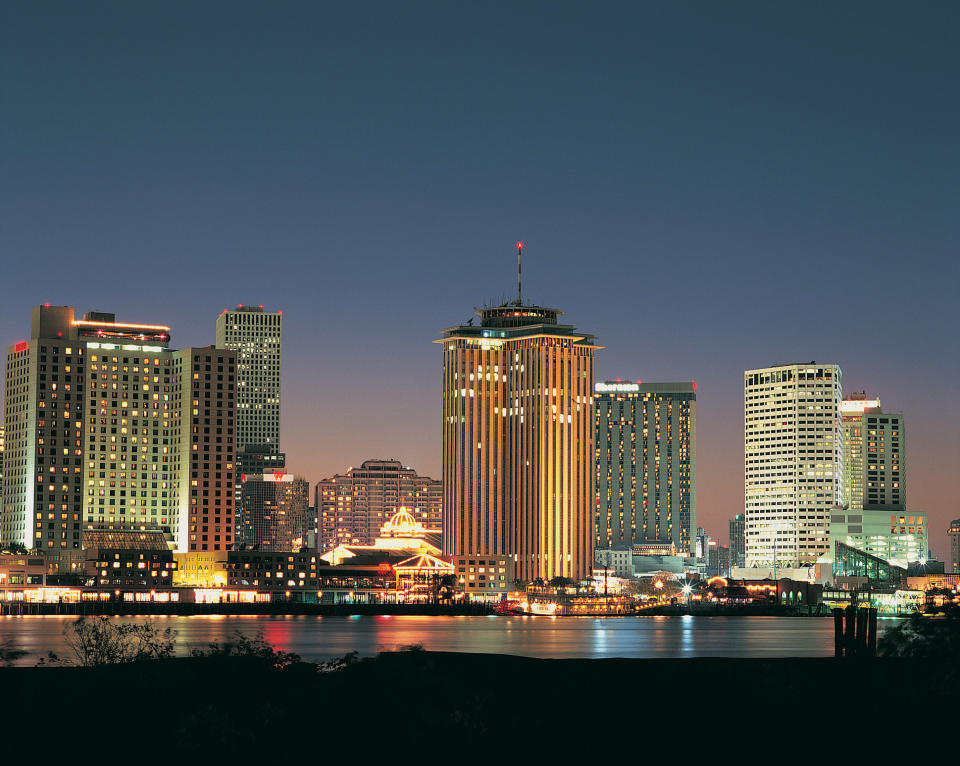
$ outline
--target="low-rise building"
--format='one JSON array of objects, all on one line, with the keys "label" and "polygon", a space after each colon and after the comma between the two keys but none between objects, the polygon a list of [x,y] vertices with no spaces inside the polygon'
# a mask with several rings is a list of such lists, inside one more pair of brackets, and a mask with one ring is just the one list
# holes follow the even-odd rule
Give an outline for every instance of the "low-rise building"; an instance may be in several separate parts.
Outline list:
[{"label": "low-rise building", "polygon": [[221,587],[227,584],[227,565],[228,551],[193,551],[174,554],[174,559],[177,565],[174,575],[174,587],[210,588]]},{"label": "low-rise building", "polygon": [[511,558],[507,556],[477,556],[461,555],[452,557],[452,563],[455,576],[456,589],[471,598],[502,600],[513,588],[514,572]]}]

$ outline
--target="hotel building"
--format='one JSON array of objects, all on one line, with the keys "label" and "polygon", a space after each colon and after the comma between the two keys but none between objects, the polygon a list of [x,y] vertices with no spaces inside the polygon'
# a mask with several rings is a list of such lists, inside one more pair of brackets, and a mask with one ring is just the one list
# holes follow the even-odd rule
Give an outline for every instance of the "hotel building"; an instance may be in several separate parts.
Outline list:
[{"label": "hotel building", "polygon": [[841,372],[837,364],[790,364],[744,371],[745,566],[799,567],[812,564],[829,551],[830,514],[843,500],[843,436],[840,413],[842,395]]},{"label": "hotel building", "polygon": [[844,507],[852,511],[867,509],[902,511],[906,509],[906,493],[905,436],[903,414],[883,413],[879,399],[867,399],[864,391],[840,402],[845,442],[844,451]]},{"label": "hotel building", "polygon": [[635,383],[610,381],[594,385],[595,477],[595,547],[602,549],[645,543],[669,543],[681,555],[690,555],[696,524],[696,387],[694,383]]},{"label": "hotel building", "polygon": [[579,580],[590,576],[593,539],[593,365],[596,346],[592,336],[558,323],[559,310],[523,304],[520,298],[514,303],[479,310],[480,323],[446,328],[439,343],[443,346],[443,482],[444,502],[443,545],[445,554],[457,557],[512,557],[515,577],[524,582],[561,576]]},{"label": "hotel building", "polygon": [[367,460],[358,468],[351,467],[347,472],[319,481],[315,487],[315,502],[318,531],[318,548],[321,552],[333,549],[340,545],[372,545],[380,533],[381,527],[403,506],[424,528],[439,529],[442,523],[443,494],[441,481],[417,474],[415,470],[397,460]]},{"label": "hotel building", "polygon": [[6,467],[0,528],[0,538],[55,553],[81,550],[81,529],[134,530],[160,529],[167,533],[180,550],[205,550],[232,542],[232,530],[224,519],[232,514],[232,499],[223,498],[212,482],[233,467],[234,356],[230,353],[202,349],[170,350],[168,326],[119,323],[112,314],[90,312],[77,321],[73,308],[44,306],[33,308],[31,337],[8,348],[5,407]]}]

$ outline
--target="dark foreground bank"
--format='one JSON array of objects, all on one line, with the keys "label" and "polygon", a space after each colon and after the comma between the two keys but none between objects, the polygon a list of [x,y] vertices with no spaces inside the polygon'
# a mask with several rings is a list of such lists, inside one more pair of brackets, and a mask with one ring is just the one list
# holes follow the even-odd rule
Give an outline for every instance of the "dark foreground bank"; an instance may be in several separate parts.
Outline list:
[{"label": "dark foreground bank", "polygon": [[[392,754],[400,763],[422,756],[451,761],[502,760],[506,753],[522,750],[561,752],[589,748],[595,760],[611,754],[689,754],[691,747],[720,748],[732,755],[744,748],[779,742],[785,753],[802,747],[811,757],[827,748],[849,748],[851,733],[866,725],[881,733],[892,721],[922,718],[933,734],[938,717],[960,710],[957,669],[926,658],[825,659],[545,660],[497,655],[435,653],[414,649],[322,666],[292,661],[279,668],[273,659],[221,656],[160,660],[94,667],[0,668],[0,717],[6,728],[5,744],[11,753],[23,748],[42,762],[61,755],[104,755],[106,764],[122,754],[125,762],[210,755],[246,759],[254,755],[284,759],[306,756],[321,761],[347,756],[365,764],[375,755]],[[857,756],[883,752],[880,739],[857,737]]]}]

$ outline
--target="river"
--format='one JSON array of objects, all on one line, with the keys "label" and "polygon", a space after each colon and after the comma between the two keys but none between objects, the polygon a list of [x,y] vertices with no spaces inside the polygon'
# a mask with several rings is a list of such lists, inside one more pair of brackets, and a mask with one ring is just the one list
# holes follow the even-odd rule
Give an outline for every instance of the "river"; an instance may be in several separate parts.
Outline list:
[{"label": "river", "polygon": [[[596,618],[580,617],[479,617],[393,616],[202,616],[112,618],[132,622],[147,622],[177,631],[177,654],[188,654],[191,648],[228,640],[236,630],[253,637],[260,633],[275,647],[296,653],[308,660],[324,660],[356,650],[363,657],[415,643],[434,651],[498,653],[545,658],[825,657],[833,654],[833,620],[825,618],[713,616]],[[32,665],[49,652],[64,653],[63,630],[73,618],[61,616],[0,617],[0,640],[29,653],[16,664]],[[879,631],[895,623],[885,619]]]}]

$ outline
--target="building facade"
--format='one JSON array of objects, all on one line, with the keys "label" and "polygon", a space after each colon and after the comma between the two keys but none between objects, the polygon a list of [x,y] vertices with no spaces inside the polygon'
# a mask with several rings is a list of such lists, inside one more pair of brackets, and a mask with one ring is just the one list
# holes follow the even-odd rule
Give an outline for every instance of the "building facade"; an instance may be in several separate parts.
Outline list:
[{"label": "building facade", "polygon": [[339,545],[371,545],[380,534],[381,527],[403,506],[417,522],[430,529],[441,529],[443,501],[442,481],[418,475],[415,470],[397,460],[367,460],[358,468],[351,467],[347,472],[318,482],[315,487],[318,549],[322,552],[335,548]]},{"label": "building facade", "polygon": [[238,452],[244,451],[248,445],[268,445],[275,451],[279,450],[281,401],[282,312],[265,312],[263,306],[238,306],[236,310],[225,310],[218,315],[216,323],[216,348],[234,350],[237,355],[237,384],[236,444]]},{"label": "building facade", "polygon": [[841,409],[844,437],[844,475],[843,506],[850,511],[869,509],[895,511],[906,511],[906,466],[905,456],[906,444],[903,414],[883,413],[879,399],[867,399],[865,392],[859,392],[842,401]]},{"label": "building facade", "polygon": [[960,519],[956,519],[950,522],[948,529],[948,535],[950,543],[950,560],[948,564],[952,573],[960,573]]},{"label": "building facade", "polygon": [[912,563],[927,559],[929,546],[928,519],[924,512],[892,512],[888,510],[861,509],[856,511],[848,509],[836,509],[831,515],[831,552],[835,552],[837,542],[884,559],[890,563],[905,569]]},{"label": "building facade", "polygon": [[[232,515],[232,501],[222,501],[208,480],[233,469],[234,358],[231,352],[209,353],[209,349],[170,350],[168,326],[117,322],[113,314],[90,312],[78,321],[73,308],[44,306],[33,308],[31,337],[8,348],[5,407],[7,481],[3,485],[0,539],[42,549],[49,554],[81,550],[83,529],[132,530],[160,529],[172,536],[181,550],[191,550],[191,543],[202,545],[201,536],[191,542],[191,527]],[[227,546],[233,537],[224,521],[218,542]]]},{"label": "building facade", "polygon": [[840,417],[842,393],[841,370],[837,364],[790,364],[744,371],[745,566],[792,567],[812,564],[829,552],[830,514],[843,500],[843,435]]},{"label": "building facade", "polygon": [[309,483],[303,478],[279,470],[272,473],[245,476],[242,486],[241,512],[238,516],[238,540],[240,548],[261,551],[294,551],[306,547],[309,529]]},{"label": "building facade", "polygon": [[595,345],[592,337],[560,323],[558,310],[523,304],[519,298],[515,303],[479,310],[480,322],[447,328],[438,342],[443,346],[443,430],[444,552],[451,556],[483,557],[512,556],[516,578],[525,582],[562,576],[579,580],[590,576],[593,539],[593,368]]},{"label": "building facade", "polygon": [[735,514],[734,518],[729,521],[730,555],[732,567],[743,567],[745,560],[745,519],[744,514]]},{"label": "building facade", "polygon": [[696,527],[696,389],[695,383],[636,383],[610,381],[594,385],[595,459],[595,546],[607,549],[620,544],[671,542],[682,555],[689,555]]}]

